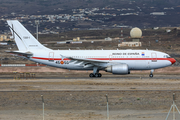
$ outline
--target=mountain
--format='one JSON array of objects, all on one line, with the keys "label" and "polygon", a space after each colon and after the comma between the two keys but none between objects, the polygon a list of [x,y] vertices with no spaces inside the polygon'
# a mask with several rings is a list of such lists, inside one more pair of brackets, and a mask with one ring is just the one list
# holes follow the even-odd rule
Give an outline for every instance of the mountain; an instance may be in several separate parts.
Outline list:
[{"label": "mountain", "polygon": [[[23,20],[23,24],[28,27],[33,31],[35,26],[33,21],[37,19],[42,20],[50,20],[49,16],[45,18],[33,18],[32,15],[58,15],[62,14],[64,15],[54,21],[56,22],[42,22],[40,26],[40,30],[49,29],[57,32],[61,31],[77,29],[102,28],[109,28],[121,26],[137,27],[144,28],[155,27],[180,26],[180,0],[0,0],[0,19],[4,21],[0,21],[0,32],[4,30],[5,26],[4,25],[6,19],[14,19]],[[163,15],[154,15],[153,12],[158,12]],[[27,17],[29,14],[28,18],[24,19],[23,16]],[[57,30],[56,28],[61,28]]]},{"label": "mountain", "polygon": [[[72,9],[83,8],[90,8],[99,7],[99,8],[108,6],[117,8],[126,7],[141,6],[145,4],[146,6],[157,7],[161,7],[159,8],[165,7],[169,7],[176,6],[180,5],[180,1],[178,0],[0,0],[0,13],[1,15],[5,14],[9,14],[13,12],[17,13],[28,14],[46,14],[65,13],[69,13]],[[60,11],[58,11],[56,10],[59,8],[64,9]],[[135,4],[129,4],[132,3],[135,2]]]}]

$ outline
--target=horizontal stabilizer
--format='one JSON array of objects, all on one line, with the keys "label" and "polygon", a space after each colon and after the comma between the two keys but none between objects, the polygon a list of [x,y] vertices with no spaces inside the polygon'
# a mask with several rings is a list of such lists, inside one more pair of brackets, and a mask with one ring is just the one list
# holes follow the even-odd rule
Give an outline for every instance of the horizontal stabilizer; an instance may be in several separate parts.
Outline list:
[{"label": "horizontal stabilizer", "polygon": [[15,54],[25,56],[32,56],[34,54],[30,52],[15,51],[4,51],[7,53]]}]

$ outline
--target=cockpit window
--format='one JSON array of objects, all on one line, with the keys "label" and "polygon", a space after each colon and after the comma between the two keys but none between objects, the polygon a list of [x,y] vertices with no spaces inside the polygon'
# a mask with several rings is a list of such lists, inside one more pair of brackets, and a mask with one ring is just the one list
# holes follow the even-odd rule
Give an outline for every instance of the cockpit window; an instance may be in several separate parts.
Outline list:
[{"label": "cockpit window", "polygon": [[172,58],[168,55],[164,55],[164,58]]}]

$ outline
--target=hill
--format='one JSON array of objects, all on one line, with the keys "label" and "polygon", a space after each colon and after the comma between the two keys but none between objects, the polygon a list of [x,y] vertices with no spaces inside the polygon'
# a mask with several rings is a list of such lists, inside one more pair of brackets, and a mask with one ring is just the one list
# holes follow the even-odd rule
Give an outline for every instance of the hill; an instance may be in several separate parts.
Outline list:
[{"label": "hill", "polygon": [[[34,33],[35,31],[35,26],[34,21],[39,20],[41,21],[39,30],[42,32],[43,30],[47,30],[55,32],[59,32],[73,30],[79,30],[94,28],[99,29],[108,29],[121,27],[121,26],[145,28],[156,27],[179,26],[180,16],[179,18],[180,10],[180,0],[132,0],[134,1],[128,0],[0,0],[0,14],[1,18],[0,25],[0,33],[6,30],[5,25],[6,19],[17,19],[21,21],[24,25]],[[153,13],[157,11],[159,13]]]}]

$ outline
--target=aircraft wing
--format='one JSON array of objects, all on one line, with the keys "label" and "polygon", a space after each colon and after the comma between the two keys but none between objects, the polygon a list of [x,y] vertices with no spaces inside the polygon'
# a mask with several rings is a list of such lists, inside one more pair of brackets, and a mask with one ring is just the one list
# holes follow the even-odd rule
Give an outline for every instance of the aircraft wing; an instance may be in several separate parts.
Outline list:
[{"label": "aircraft wing", "polygon": [[30,52],[25,51],[27,52],[21,51],[5,51],[5,52],[13,54],[16,54],[22,56],[32,56],[34,54]]},{"label": "aircraft wing", "polygon": [[108,63],[106,61],[96,60],[92,59],[88,59],[78,58],[66,57],[67,58],[71,60],[80,61],[88,62],[99,63]]},{"label": "aircraft wing", "polygon": [[114,64],[118,64],[116,63],[112,63],[108,61],[97,60],[93,59],[88,59],[80,58],[66,57],[61,55],[62,59],[67,58],[71,60],[70,62],[75,64],[79,64],[83,66],[85,67],[83,68],[94,67],[95,66],[99,68],[105,68],[110,65]]}]

